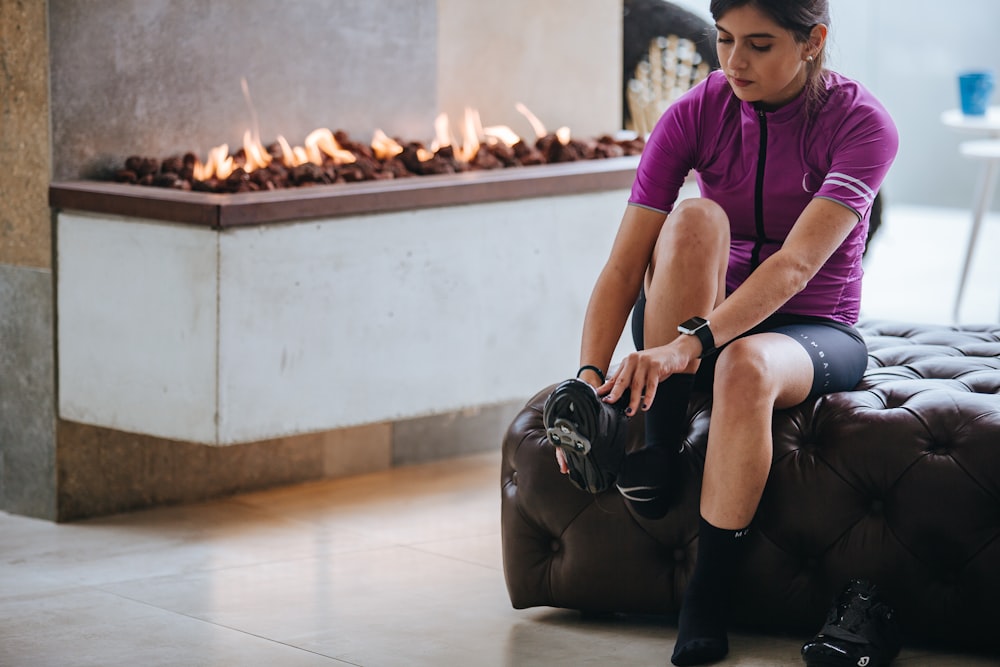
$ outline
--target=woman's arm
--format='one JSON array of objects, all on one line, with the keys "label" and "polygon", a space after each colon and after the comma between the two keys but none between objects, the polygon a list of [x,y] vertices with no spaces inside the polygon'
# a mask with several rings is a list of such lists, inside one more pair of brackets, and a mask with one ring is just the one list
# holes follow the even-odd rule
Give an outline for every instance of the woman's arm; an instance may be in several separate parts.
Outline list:
[{"label": "woman's arm", "polygon": [[858,214],[846,206],[824,198],[814,198],[802,212],[780,249],[765,261],[724,301],[705,317],[710,320],[717,346],[727,342],[763,321],[804,288],[848,236],[859,220]]},{"label": "woman's arm", "polygon": [[[606,374],[629,314],[638,296],[660,230],[666,218],[664,213],[629,204],[626,209],[608,260],[600,274],[593,290],[586,313],[581,346],[580,364],[597,366]],[[588,371],[580,377],[595,386],[602,384],[596,374]]]}]

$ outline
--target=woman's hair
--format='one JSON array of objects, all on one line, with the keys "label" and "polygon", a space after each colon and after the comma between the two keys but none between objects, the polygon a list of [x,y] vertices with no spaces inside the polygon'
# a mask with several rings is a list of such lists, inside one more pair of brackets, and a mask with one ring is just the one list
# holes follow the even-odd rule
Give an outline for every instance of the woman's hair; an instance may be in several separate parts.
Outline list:
[{"label": "woman's hair", "polygon": [[[710,9],[713,18],[717,21],[731,9],[749,5],[757,9],[769,17],[780,26],[790,32],[799,43],[806,43],[810,38],[813,27],[821,23],[830,27],[829,0],[711,0]],[[807,80],[804,92],[807,114],[821,105],[825,89],[823,78],[825,55],[825,45],[814,56],[813,61],[807,63]]]}]

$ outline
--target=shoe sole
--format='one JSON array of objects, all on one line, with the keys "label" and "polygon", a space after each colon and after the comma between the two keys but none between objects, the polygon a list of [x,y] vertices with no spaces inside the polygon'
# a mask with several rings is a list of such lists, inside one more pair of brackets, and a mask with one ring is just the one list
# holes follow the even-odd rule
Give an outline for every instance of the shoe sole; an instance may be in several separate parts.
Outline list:
[{"label": "shoe sole", "polygon": [[807,667],[889,667],[890,662],[884,661],[881,662],[874,660],[867,662],[860,660],[852,660],[846,657],[842,658],[828,657],[822,658],[811,658],[803,661]]},{"label": "shoe sole", "polygon": [[[560,448],[565,453],[571,481],[579,488],[594,495],[612,487],[617,470],[605,472],[593,459],[595,441],[599,434],[601,416],[606,409],[592,386],[580,380],[568,380],[559,385],[546,401],[543,411],[543,421],[547,438],[553,446]],[[617,438],[617,433],[610,436]]]},{"label": "shoe sole", "polygon": [[892,661],[892,658],[886,658],[883,653],[869,654],[859,654],[854,646],[853,650],[842,648],[831,642],[810,642],[803,648],[802,656],[807,667],[888,667]]}]

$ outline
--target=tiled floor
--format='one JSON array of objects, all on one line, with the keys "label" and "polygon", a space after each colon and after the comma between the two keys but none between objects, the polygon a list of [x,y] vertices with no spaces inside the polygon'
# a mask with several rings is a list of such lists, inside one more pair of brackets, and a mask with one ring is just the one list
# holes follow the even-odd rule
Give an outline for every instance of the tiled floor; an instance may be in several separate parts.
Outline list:
[{"label": "tiled floor", "polygon": [[[161,509],[64,525],[0,514],[0,666],[272,665],[455,666],[666,665],[676,631],[665,619],[651,618],[587,621],[574,612],[549,609],[513,610],[508,602],[501,569],[499,525],[499,455],[493,453],[337,481],[257,493],[195,506]],[[802,665],[797,652],[803,637],[733,636],[730,665]],[[997,664],[984,658],[905,649],[898,664],[935,667]]]},{"label": "tiled floor", "polygon": [[[194,506],[160,509],[64,525],[0,514],[0,666],[271,665],[454,666],[667,665],[676,629],[658,617],[589,621],[572,612],[545,608],[519,611],[510,607],[501,570],[499,523],[499,454],[492,453],[342,480],[250,494]],[[967,225],[961,212],[895,209],[870,255],[866,316],[947,322]],[[995,220],[986,225],[962,319],[968,321],[996,321],[1000,300],[999,226]],[[802,665],[797,651],[804,637],[735,636],[727,665],[764,666]],[[934,667],[998,665],[996,658],[906,649],[895,664]]]}]

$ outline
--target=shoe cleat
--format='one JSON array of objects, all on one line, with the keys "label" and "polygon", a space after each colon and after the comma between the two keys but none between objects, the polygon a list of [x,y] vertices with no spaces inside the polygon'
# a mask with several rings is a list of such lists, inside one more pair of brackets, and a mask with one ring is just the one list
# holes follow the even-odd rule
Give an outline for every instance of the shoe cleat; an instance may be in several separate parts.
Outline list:
[{"label": "shoe cleat", "polygon": [[546,432],[550,440],[555,445],[564,448],[569,447],[579,454],[584,455],[588,454],[591,449],[591,445],[590,440],[579,433],[576,424],[565,419],[560,418],[555,420],[553,427],[547,429]]}]

